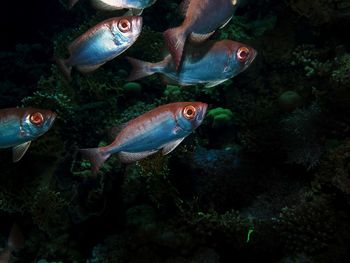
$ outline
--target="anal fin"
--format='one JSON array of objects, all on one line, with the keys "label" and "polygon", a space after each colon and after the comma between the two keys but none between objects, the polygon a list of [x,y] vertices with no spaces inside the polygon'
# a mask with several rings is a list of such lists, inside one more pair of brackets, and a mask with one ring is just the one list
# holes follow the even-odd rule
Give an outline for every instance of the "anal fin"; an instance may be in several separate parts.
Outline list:
[{"label": "anal fin", "polygon": [[118,157],[119,155],[119,160],[123,163],[130,163],[138,161],[143,159],[157,152],[159,150],[149,150],[151,151],[137,152],[119,152]]},{"label": "anal fin", "polygon": [[13,148],[13,162],[18,162],[24,155],[28,149],[31,143],[31,141],[30,141],[23,143],[14,147]]},{"label": "anal fin", "polygon": [[106,63],[104,61],[103,63],[94,65],[81,65],[77,66],[77,69],[82,73],[89,73],[96,70],[97,69],[104,64]]}]

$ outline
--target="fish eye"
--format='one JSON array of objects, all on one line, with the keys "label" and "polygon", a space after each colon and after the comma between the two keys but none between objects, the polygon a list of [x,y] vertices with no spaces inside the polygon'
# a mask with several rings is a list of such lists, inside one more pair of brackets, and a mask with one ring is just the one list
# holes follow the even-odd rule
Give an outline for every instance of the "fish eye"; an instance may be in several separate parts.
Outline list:
[{"label": "fish eye", "polygon": [[196,113],[196,108],[194,106],[190,105],[188,106],[186,106],[183,110],[183,116],[187,119],[193,119],[195,117]]},{"label": "fish eye", "polygon": [[126,32],[130,31],[131,27],[131,24],[129,20],[127,19],[121,19],[118,23],[118,27],[121,32],[126,33]]},{"label": "fish eye", "polygon": [[237,57],[239,61],[243,62],[248,58],[249,54],[249,49],[246,47],[240,47],[237,52]]},{"label": "fish eye", "polygon": [[31,114],[29,120],[30,118],[30,122],[33,124],[38,126],[42,124],[44,120],[44,119],[43,115],[39,112],[34,112],[36,113]]}]

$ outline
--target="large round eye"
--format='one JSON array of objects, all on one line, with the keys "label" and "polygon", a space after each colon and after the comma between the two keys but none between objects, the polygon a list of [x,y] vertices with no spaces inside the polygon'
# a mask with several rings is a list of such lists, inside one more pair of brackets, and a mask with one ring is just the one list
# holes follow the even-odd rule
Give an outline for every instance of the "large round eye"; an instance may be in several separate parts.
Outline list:
[{"label": "large round eye", "polygon": [[131,24],[129,20],[125,19],[121,19],[118,23],[118,27],[120,31],[124,33],[130,31],[131,27]]},{"label": "large round eye", "polygon": [[196,108],[194,106],[190,105],[188,106],[186,106],[183,110],[183,116],[187,119],[193,119],[196,115]]},{"label": "large round eye", "polygon": [[237,52],[237,56],[238,60],[242,62],[246,61],[247,57],[248,59],[249,53],[249,49],[246,47],[240,47]]},{"label": "large round eye", "polygon": [[43,115],[39,112],[37,112],[30,115],[30,122],[35,125],[39,125],[38,126],[42,124],[44,120],[44,119]]}]

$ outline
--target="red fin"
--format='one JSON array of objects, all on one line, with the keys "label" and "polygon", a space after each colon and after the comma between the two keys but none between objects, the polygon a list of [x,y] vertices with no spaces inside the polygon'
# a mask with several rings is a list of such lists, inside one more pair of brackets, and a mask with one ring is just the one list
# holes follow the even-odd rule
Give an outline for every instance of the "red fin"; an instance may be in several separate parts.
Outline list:
[{"label": "red fin", "polygon": [[127,77],[127,81],[132,81],[138,79],[154,74],[156,72],[151,71],[152,63],[139,60],[134,58],[129,57],[125,57],[132,66],[133,67],[131,72],[128,78]]},{"label": "red fin", "polygon": [[69,82],[71,81],[71,74],[72,66],[68,66],[66,62],[67,61],[56,57],[55,56],[55,60],[57,64],[62,72],[66,80]]},{"label": "red fin", "polygon": [[109,154],[105,154],[102,152],[101,152],[99,148],[92,148],[88,149],[81,149],[80,151],[83,156],[90,161],[92,173],[95,177],[101,165],[108,159],[110,155]]},{"label": "red fin", "polygon": [[68,7],[70,9],[72,9],[79,0],[69,0]]},{"label": "red fin", "polygon": [[182,54],[184,49],[185,43],[187,37],[187,33],[183,30],[183,27],[178,27],[176,28],[168,29],[163,33],[166,45],[169,51],[172,56],[176,69],[176,71],[179,67],[181,62]]}]

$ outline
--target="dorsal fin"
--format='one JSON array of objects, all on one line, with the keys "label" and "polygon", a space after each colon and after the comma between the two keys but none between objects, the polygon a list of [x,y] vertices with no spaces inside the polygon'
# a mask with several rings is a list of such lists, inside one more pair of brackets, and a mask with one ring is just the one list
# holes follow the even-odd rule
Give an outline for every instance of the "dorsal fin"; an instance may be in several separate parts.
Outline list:
[{"label": "dorsal fin", "polygon": [[190,0],[183,0],[180,5],[179,7],[180,9],[181,14],[184,16],[186,16],[187,11],[190,4]]}]

